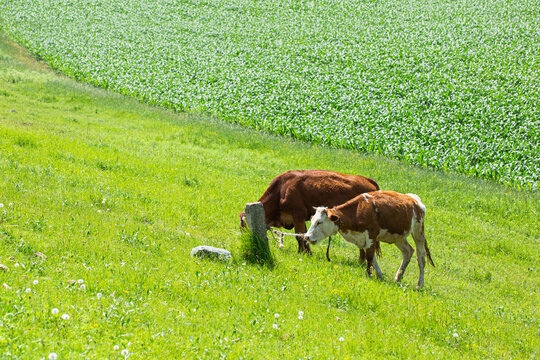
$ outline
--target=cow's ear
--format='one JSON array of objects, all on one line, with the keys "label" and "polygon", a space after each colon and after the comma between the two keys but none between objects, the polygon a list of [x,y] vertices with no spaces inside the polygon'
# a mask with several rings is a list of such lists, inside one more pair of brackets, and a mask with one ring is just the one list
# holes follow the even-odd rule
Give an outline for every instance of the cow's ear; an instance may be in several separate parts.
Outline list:
[{"label": "cow's ear", "polygon": [[340,218],[336,211],[331,209],[327,211],[327,214],[329,218],[332,222],[338,222]]}]

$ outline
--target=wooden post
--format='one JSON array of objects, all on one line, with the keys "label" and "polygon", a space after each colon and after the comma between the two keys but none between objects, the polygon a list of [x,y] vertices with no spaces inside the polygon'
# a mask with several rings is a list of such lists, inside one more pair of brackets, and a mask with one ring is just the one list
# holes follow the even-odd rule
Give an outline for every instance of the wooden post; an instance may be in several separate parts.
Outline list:
[{"label": "wooden post", "polygon": [[245,209],[245,214],[247,225],[250,230],[256,237],[265,242],[266,247],[268,247],[267,226],[266,224],[264,208],[261,202],[256,202],[252,203],[247,203]]}]

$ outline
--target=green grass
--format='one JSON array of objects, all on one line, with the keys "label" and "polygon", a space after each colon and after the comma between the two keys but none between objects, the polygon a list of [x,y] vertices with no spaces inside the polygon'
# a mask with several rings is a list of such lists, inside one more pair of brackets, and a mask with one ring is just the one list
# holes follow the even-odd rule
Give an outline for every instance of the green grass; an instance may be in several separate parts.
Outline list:
[{"label": "green grass", "polygon": [[243,259],[252,264],[256,264],[266,266],[272,270],[275,265],[275,259],[273,256],[267,239],[262,239],[258,237],[248,230],[242,233],[240,237],[240,251],[242,259]]},{"label": "green grass", "polygon": [[[0,271],[0,294],[0,358],[35,359],[57,353],[59,359],[83,358],[87,359],[122,358],[121,350],[128,349],[131,359],[164,358],[322,359],[399,359],[408,358],[431,359],[534,359],[540,357],[540,199],[538,193],[514,190],[470,178],[414,168],[391,160],[314,146],[238,128],[195,114],[177,114],[156,108],[55,75],[3,38],[0,42],[0,204],[0,262],[10,269]],[[243,263],[237,215],[246,203],[258,199],[274,175],[295,168],[321,168],[374,177],[384,189],[417,193],[427,206],[426,233],[436,268],[427,267],[425,291],[413,291],[418,272],[414,259],[400,286],[390,281],[401,262],[396,248],[382,244],[383,257],[379,262],[388,280],[367,279],[357,261],[358,250],[341,239],[333,240],[330,264],[325,259],[325,246],[315,247],[313,256],[298,255],[296,240],[287,238],[284,251],[270,244],[275,260],[274,269]],[[189,257],[191,248],[203,244],[227,248],[235,255],[231,264],[198,260]],[[34,255],[37,251],[46,255],[46,259]]]},{"label": "green grass", "polygon": [[536,188],[540,185],[540,71],[539,0],[440,1],[428,0],[343,0],[273,0],[249,1],[243,0],[171,1],[167,0],[49,1],[40,0],[28,1],[4,0],[0,6],[0,26],[14,39],[56,69],[74,78],[173,109],[204,111],[229,121],[309,141],[388,156],[415,164],[479,177],[519,187]]}]

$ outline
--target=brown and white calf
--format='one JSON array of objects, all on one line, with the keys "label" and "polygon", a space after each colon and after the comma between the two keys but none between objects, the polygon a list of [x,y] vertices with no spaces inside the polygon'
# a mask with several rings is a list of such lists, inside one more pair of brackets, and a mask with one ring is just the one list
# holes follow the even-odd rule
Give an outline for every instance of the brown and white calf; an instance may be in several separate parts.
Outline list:
[{"label": "brown and white calf", "polygon": [[401,280],[415,250],[406,240],[411,233],[416,246],[419,270],[418,287],[423,288],[425,260],[426,254],[430,264],[434,266],[424,233],[424,223],[426,208],[417,195],[411,194],[402,194],[391,191],[375,191],[358,196],[343,204],[332,208],[318,207],[315,214],[311,220],[311,225],[305,236],[306,241],[312,244],[316,244],[325,238],[335,234],[339,231],[346,240],[365,250],[368,263],[367,268],[368,274],[371,274],[371,265],[375,268],[378,277],[382,278],[383,274],[377,263],[372,246],[376,241],[394,244],[402,251],[402,263],[395,277],[396,282]]},{"label": "brown and white calf", "polygon": [[[296,233],[306,233],[306,222],[315,212],[313,207],[324,206],[335,206],[353,198],[362,193],[374,191],[379,189],[377,182],[373,179],[357,175],[350,175],[324,170],[292,170],[279,175],[272,180],[267,189],[259,200],[263,205],[265,211],[266,223],[269,227],[292,229],[294,227]],[[311,253],[309,245],[302,236],[297,236],[299,251]],[[241,227],[245,227],[245,213],[241,211],[239,215],[241,222]],[[364,254],[361,250],[360,258],[362,262]]]}]

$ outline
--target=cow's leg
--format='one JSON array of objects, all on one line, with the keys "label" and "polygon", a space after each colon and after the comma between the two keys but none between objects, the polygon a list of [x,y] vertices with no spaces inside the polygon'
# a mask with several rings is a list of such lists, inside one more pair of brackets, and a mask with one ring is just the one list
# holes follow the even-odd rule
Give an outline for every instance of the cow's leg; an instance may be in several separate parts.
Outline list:
[{"label": "cow's leg", "polygon": [[419,276],[418,281],[417,288],[422,288],[424,283],[424,269],[426,261],[426,253],[425,248],[426,241],[423,229],[420,224],[416,224],[412,233],[416,248],[417,254],[417,258],[419,269]]},{"label": "cow's leg", "polygon": [[[304,252],[309,254],[311,255],[312,253],[308,242],[304,240],[303,236],[296,236],[296,237],[298,244],[298,252],[300,253]],[[305,234],[307,231],[306,224],[304,220],[294,219],[293,221],[295,234],[296,233],[300,234]]]},{"label": "cow's leg", "polygon": [[396,246],[401,250],[402,254],[402,261],[401,265],[396,274],[395,279],[396,282],[399,282],[402,278],[407,267],[414,252],[414,250],[410,244],[408,243],[406,239],[403,239],[403,240],[395,243]]},{"label": "cow's leg", "polygon": [[366,270],[369,277],[371,277],[371,270],[372,266],[374,268],[378,278],[381,279],[383,278],[383,274],[380,268],[376,259],[375,248],[373,245],[371,248],[366,249],[362,249],[360,250],[364,252],[367,262]]}]

